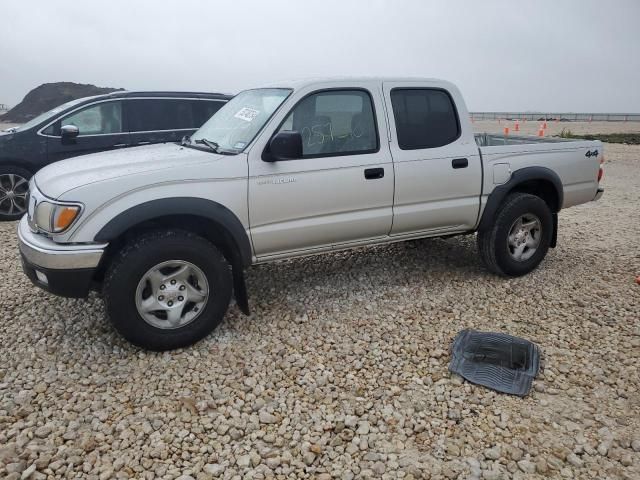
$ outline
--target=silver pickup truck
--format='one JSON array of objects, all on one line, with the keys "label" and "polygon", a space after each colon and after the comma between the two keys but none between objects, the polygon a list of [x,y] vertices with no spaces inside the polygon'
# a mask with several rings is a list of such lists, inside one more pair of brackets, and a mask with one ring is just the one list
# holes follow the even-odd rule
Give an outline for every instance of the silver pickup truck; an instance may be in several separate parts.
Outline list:
[{"label": "silver pickup truck", "polygon": [[536,268],[556,242],[558,210],[598,199],[604,191],[598,186],[602,173],[603,148],[600,142],[474,134],[462,96],[454,85],[436,79],[321,79],[285,83],[243,91],[226,104],[192,136],[181,142],[89,155],[56,163],[39,171],[31,181],[28,209],[18,228],[24,271],[37,286],[59,295],[84,298],[92,288],[103,291],[108,314],[118,331],[137,346],[158,350],[182,347],[203,338],[221,322],[233,294],[241,311],[249,311],[243,271],[251,265],[293,257],[418,238],[477,233],[478,251],[487,268],[499,275],[520,276]]}]

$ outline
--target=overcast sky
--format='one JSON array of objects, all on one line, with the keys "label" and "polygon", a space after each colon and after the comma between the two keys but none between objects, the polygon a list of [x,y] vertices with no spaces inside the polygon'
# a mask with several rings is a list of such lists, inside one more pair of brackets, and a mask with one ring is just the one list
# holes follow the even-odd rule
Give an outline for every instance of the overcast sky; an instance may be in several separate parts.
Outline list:
[{"label": "overcast sky", "polygon": [[17,104],[30,89],[47,82],[70,81],[130,89],[162,89],[236,92],[245,88],[288,78],[345,75],[424,76],[448,79],[459,85],[471,111],[520,110],[603,112],[640,112],[640,0],[514,0],[496,1],[288,0],[176,1],[104,0],[59,2],[24,0],[0,2],[0,103]]}]

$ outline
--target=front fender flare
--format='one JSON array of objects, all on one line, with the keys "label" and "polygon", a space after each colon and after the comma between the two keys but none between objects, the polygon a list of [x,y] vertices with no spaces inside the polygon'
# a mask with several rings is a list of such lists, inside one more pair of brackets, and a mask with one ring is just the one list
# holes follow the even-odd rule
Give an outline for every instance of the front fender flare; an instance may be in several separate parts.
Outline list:
[{"label": "front fender flare", "polygon": [[244,266],[249,266],[252,262],[252,251],[250,241],[243,225],[234,213],[226,207],[216,202],[206,199],[190,197],[175,197],[153,200],[137,205],[122,212],[111,220],[95,235],[94,240],[101,243],[110,242],[131,228],[143,222],[170,215],[186,215],[203,217],[211,220],[226,230],[236,244],[237,250]]}]

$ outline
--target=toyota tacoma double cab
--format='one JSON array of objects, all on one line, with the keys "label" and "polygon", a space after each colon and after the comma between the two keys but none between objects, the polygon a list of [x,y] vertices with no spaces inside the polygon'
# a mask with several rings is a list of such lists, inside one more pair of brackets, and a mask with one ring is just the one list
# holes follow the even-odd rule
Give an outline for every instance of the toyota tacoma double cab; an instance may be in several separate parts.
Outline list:
[{"label": "toyota tacoma double cab", "polygon": [[482,134],[474,135],[463,99],[455,85],[435,79],[362,79],[319,79],[286,83],[243,91],[219,109],[200,129],[180,142],[99,153],[58,162],[42,169],[31,179],[27,214],[19,222],[18,235],[24,271],[35,285],[60,296],[85,297],[92,288],[103,292],[110,322],[133,344],[156,351],[187,346],[209,334],[222,320],[233,295],[244,314],[250,312],[244,273],[250,265],[368,245],[477,232],[478,253],[488,269],[501,276],[519,276],[533,271],[556,244],[559,210],[600,198],[603,151],[601,142]]}]

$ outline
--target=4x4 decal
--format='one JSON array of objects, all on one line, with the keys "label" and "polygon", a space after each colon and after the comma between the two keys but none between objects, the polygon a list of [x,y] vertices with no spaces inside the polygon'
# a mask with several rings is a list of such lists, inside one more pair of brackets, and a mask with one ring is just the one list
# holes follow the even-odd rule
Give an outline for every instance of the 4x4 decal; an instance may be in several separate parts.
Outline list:
[{"label": "4x4 decal", "polygon": [[597,149],[593,151],[587,151],[585,155],[588,158],[592,157],[590,156],[595,156],[597,157],[599,152],[598,151]]}]

